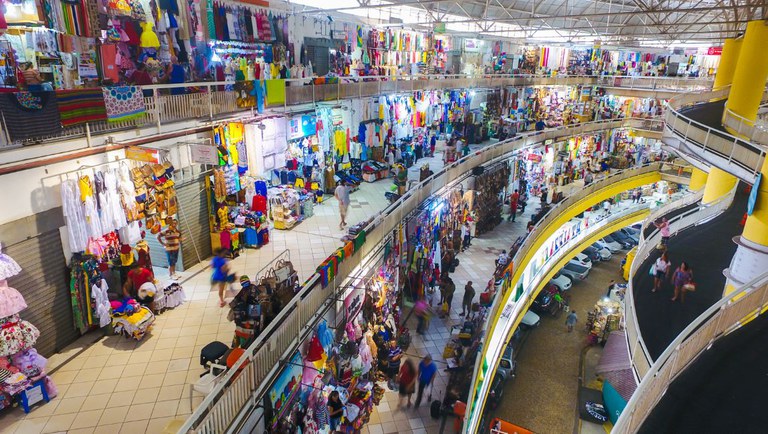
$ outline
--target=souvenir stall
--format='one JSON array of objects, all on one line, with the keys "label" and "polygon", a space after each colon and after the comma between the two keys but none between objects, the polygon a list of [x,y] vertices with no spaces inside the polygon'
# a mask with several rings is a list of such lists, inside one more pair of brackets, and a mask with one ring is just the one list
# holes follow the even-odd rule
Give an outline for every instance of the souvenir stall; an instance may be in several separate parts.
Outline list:
[{"label": "souvenir stall", "polygon": [[32,405],[55,398],[58,392],[52,380],[46,373],[47,360],[38,354],[34,347],[40,333],[34,325],[20,318],[19,313],[28,307],[24,298],[16,289],[8,286],[7,279],[19,275],[22,269],[10,256],[0,253],[0,411],[19,405],[28,414]]},{"label": "souvenir stall", "polygon": [[363,46],[362,31],[357,28],[360,36],[355,45],[364,51],[362,58],[362,63],[365,67],[366,75],[377,75],[386,76],[397,75],[399,71],[409,75],[425,72],[429,57],[428,50],[433,44],[431,35],[401,28],[371,29],[368,33],[367,43]]},{"label": "souvenir stall", "polygon": [[612,297],[604,297],[597,302],[592,310],[588,312],[586,323],[586,329],[588,333],[588,342],[593,345],[604,343],[611,332],[623,330],[622,320],[623,316],[623,304],[621,300],[617,298],[619,296],[612,293]]},{"label": "souvenir stall", "polygon": [[475,217],[477,234],[482,234],[490,231],[498,225],[501,221],[501,216],[503,200],[505,194],[508,187],[511,171],[508,163],[502,163],[495,166],[485,169],[483,173],[477,176],[474,182],[475,188],[474,193],[474,197],[471,204],[471,211]]},{"label": "souvenir stall", "polygon": [[[152,271],[149,247],[145,239],[148,233],[155,235],[160,232],[168,219],[177,213],[178,207],[173,178],[174,167],[167,160],[163,163],[147,163],[130,168],[126,161],[119,162],[116,167],[107,165],[78,169],[73,179],[64,179],[61,184],[62,206],[67,229],[64,244],[72,254],[69,265],[71,270],[71,300],[76,329],[83,333],[91,329],[109,326],[115,307],[120,308],[125,302],[118,302],[114,307],[110,301],[123,299],[122,287],[126,280],[129,267],[136,263]],[[139,161],[159,160],[158,151],[138,149],[127,151],[128,156]],[[167,291],[175,299],[164,307],[174,307],[184,295],[179,296],[177,287]],[[150,318],[151,312],[145,308],[135,310],[145,309],[144,316]],[[146,332],[149,323],[139,331]],[[154,293],[158,290],[153,286],[149,291]],[[161,299],[165,291],[155,296]]]},{"label": "souvenir stall", "polygon": [[299,417],[304,421],[308,432],[324,432],[329,423],[326,408],[330,394],[335,391],[339,393],[344,410],[340,430],[346,432],[357,431],[367,424],[374,406],[379,404],[385,392],[380,383],[389,379],[387,368],[387,356],[390,340],[396,339],[401,350],[406,351],[410,342],[409,330],[398,327],[400,316],[398,305],[397,276],[397,253],[390,249],[381,266],[376,268],[373,275],[346,290],[341,319],[334,335],[325,322],[320,324],[308,344],[303,361],[302,388]]}]

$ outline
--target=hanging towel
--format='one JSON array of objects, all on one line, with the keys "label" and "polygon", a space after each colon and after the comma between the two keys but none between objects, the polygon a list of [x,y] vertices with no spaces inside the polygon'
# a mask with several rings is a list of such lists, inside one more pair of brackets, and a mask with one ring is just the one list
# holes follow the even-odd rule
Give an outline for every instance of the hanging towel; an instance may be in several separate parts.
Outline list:
[{"label": "hanging towel", "polygon": [[8,133],[12,141],[18,141],[55,136],[59,135],[62,129],[57,101],[55,92],[17,92],[0,95],[0,108],[4,117]]},{"label": "hanging towel", "polygon": [[125,121],[142,117],[145,112],[144,98],[140,87],[134,86],[113,86],[102,88],[108,121],[113,122]]}]

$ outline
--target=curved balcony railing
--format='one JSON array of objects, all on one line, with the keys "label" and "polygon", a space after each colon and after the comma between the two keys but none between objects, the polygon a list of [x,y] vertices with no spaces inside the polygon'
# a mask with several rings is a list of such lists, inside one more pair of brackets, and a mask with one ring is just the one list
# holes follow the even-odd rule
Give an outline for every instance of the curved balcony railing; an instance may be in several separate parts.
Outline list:
[{"label": "curved balcony railing", "polygon": [[[661,240],[661,232],[656,228],[648,238],[642,238],[630,268],[628,287],[625,302],[625,316],[626,334],[630,358],[637,378],[642,379],[647,375],[653,363],[653,359],[644,342],[640,329],[636,311],[634,307],[633,281],[635,275],[639,268],[656,248]],[[673,235],[691,227],[707,221],[722,213],[732,204],[737,188],[735,186],[730,192],[710,204],[700,206],[674,217],[669,220],[671,234]],[[668,211],[695,203],[696,194],[692,194],[674,202],[676,206]],[[646,221],[651,221],[652,214]]]},{"label": "curved balcony railing", "polygon": [[[598,180],[576,192],[551,208],[528,235],[511,261],[515,266],[515,273],[521,273],[545,239],[549,229],[560,225],[562,219],[568,219],[568,214],[562,214],[567,210],[578,210],[571,213],[573,216],[595,204],[595,197],[601,191],[634,178],[639,178],[649,174],[661,172],[662,168],[672,166],[668,164],[655,162],[640,167],[623,170]],[[483,350],[478,355],[478,360],[475,364],[475,371],[472,385],[476,384],[481,369],[493,370],[500,356],[504,342],[514,323],[522,316],[535,295],[525,292],[514,302],[509,302],[509,293],[496,298],[484,326],[484,337]],[[469,424],[465,424],[464,432],[473,432],[478,429],[476,415],[482,407],[488,391],[489,382],[483,382],[478,390],[470,389],[468,420]],[[521,274],[516,274],[515,279],[519,280]]]},{"label": "curved balcony railing", "polygon": [[[51,142],[84,138],[84,144],[61,147],[54,152],[66,152],[108,144],[121,133],[128,137],[135,137],[134,130],[143,135],[164,134],[188,129],[193,125],[235,116],[257,115],[253,109],[237,107],[237,93],[232,91],[235,82],[197,82],[190,83],[143,86],[144,90],[152,91],[152,95],[145,98],[146,115],[142,118],[123,122],[98,121],[64,128],[55,136],[37,137],[33,140],[11,143],[4,127],[0,137],[0,151],[9,151],[0,160],[0,164],[24,161],[51,154]],[[599,78],[594,76],[485,75],[419,75],[392,77],[382,76],[360,77],[341,77],[331,83],[316,84],[310,79],[286,79],[286,97],[284,103],[268,108],[285,112],[289,106],[422,90],[469,88],[496,88],[506,86],[565,85],[595,85]],[[690,90],[692,86],[707,86],[708,82],[696,79],[657,77],[646,77],[638,78],[622,77],[617,81],[611,81],[611,76],[601,76],[599,80],[637,89],[671,89]],[[40,151],[34,155],[25,154],[14,157],[10,151],[24,145],[27,151],[33,145],[40,145]],[[186,93],[172,96],[170,90],[184,88]]]},{"label": "curved balcony railing", "polygon": [[[758,144],[768,146],[768,122],[760,119],[753,120],[747,119],[727,108],[726,107],[723,117],[723,125],[736,132],[737,136],[745,137]],[[761,101],[764,102],[768,101],[768,90],[767,88],[762,97]]]},{"label": "curved balcony railing", "polygon": [[705,162],[709,165],[713,165],[731,173],[743,180],[752,183],[760,169],[766,154],[765,147],[734,136],[719,129],[713,128],[691,119],[681,112],[684,108],[689,108],[700,103],[717,101],[726,99],[731,88],[727,87],[711,91],[682,95],[672,99],[666,104],[664,143],[690,158]]},{"label": "curved balcony railing", "polygon": [[662,398],[670,384],[705,351],[711,347],[715,342],[765,312],[768,305],[768,272],[756,278],[720,300],[704,312],[683,330],[648,370],[611,431],[620,434],[638,432],[645,421]]},{"label": "curved balcony railing", "polygon": [[[342,286],[343,278],[350,275],[362,262],[365,257],[376,250],[379,243],[395,230],[403,219],[430,197],[445,188],[449,188],[469,174],[474,167],[495,162],[508,158],[515,151],[550,139],[568,137],[606,129],[633,125],[647,120],[625,119],[593,122],[530,133],[486,147],[447,166],[417,185],[375,217],[374,221],[366,228],[366,241],[358,252],[341,263],[335,279],[325,288],[319,286],[319,275],[314,274],[305,282],[299,292],[224,376],[211,393],[207,395],[182,427],[180,433],[199,433],[210,434],[223,432],[241,417],[242,409],[263,395],[271,377],[281,366],[281,361],[297,347],[311,326],[318,313],[340,296],[336,290]],[[658,162],[638,169],[632,169],[635,175],[651,172],[661,167]],[[609,183],[619,182],[627,175],[617,174],[607,178]],[[596,188],[591,186],[578,192],[581,197]],[[594,185],[603,185],[597,180]]]}]

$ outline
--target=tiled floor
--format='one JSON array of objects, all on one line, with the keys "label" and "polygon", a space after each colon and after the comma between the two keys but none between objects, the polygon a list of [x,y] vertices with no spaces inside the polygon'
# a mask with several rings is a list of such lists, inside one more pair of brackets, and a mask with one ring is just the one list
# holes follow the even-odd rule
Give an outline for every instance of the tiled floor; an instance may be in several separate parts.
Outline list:
[{"label": "tiled floor", "polygon": [[[158,316],[153,331],[140,342],[130,341],[118,336],[103,337],[93,332],[49,359],[48,369],[59,389],[58,397],[43,405],[37,405],[27,416],[19,408],[0,413],[0,433],[32,434],[61,432],[76,433],[160,433],[167,424],[176,419],[185,419],[202,400],[202,396],[191,392],[191,386],[200,376],[199,354],[202,347],[215,340],[229,343],[233,336],[234,325],[226,319],[227,309],[218,308],[218,295],[211,288],[205,262],[181,273],[188,302]],[[339,218],[336,200],[328,196],[323,204],[315,206],[313,216],[289,231],[272,230],[269,244],[259,249],[248,249],[233,261],[233,269],[239,274],[255,274],[276,256],[287,249],[302,281],[310,276],[318,265],[341,244],[342,231],[338,229]],[[358,191],[352,193],[348,221],[355,224],[379,212],[389,204],[384,195],[392,185],[388,179],[370,184],[365,182]],[[437,153],[436,157],[423,159],[409,170],[410,179],[418,179],[419,167],[428,161],[433,171],[440,170],[442,154]],[[158,279],[168,278],[164,270],[158,270]]]}]

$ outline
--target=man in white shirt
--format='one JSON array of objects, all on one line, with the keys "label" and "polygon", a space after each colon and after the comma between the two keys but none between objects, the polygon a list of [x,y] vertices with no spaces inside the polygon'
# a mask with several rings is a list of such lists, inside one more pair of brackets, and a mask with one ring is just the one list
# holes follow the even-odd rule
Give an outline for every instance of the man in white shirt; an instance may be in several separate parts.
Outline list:
[{"label": "man in white shirt", "polygon": [[346,221],[346,217],[350,201],[350,190],[345,181],[342,180],[335,190],[334,195],[337,200],[338,200],[339,206],[340,217],[341,219],[339,227],[342,229],[347,225]]},{"label": "man in white shirt", "polygon": [[499,256],[497,262],[497,266],[502,266],[502,267],[507,265],[509,261],[509,257],[506,250],[503,250],[501,254]]}]

